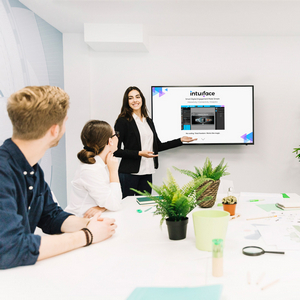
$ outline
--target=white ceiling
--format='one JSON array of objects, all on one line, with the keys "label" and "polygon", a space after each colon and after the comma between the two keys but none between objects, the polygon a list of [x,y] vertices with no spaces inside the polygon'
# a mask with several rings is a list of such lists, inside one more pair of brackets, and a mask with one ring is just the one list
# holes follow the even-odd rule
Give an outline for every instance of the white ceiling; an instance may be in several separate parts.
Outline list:
[{"label": "white ceiling", "polygon": [[119,1],[111,0],[81,0],[77,1],[69,0],[19,0],[26,6],[46,21],[63,33],[74,33],[83,32],[84,23],[127,24],[143,24],[145,32],[149,35],[170,36],[195,36],[199,35],[212,36],[224,36],[228,35],[239,36],[269,35],[274,36],[291,36],[300,35],[300,0],[288,1],[257,0],[245,1],[212,0],[208,1],[168,0],[123,0]]}]

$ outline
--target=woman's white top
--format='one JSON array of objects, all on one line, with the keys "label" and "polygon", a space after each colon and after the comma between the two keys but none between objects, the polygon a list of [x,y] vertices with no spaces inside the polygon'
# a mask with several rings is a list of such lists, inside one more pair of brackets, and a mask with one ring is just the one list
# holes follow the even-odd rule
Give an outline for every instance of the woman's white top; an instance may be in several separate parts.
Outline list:
[{"label": "woman's white top", "polygon": [[[141,150],[147,150],[152,152],[153,150],[153,133],[148,123],[144,117],[143,117],[141,122],[141,119],[134,113],[133,112],[133,117],[136,123],[137,127],[139,131],[141,142]],[[134,173],[133,175],[139,175],[154,174],[155,172],[154,163],[153,158],[147,158],[142,156],[141,159],[140,168],[138,173]]]},{"label": "woman's white top", "polygon": [[80,163],[80,168],[76,171],[74,180],[71,182],[72,186],[71,196],[69,205],[66,207],[65,211],[76,215],[82,217],[88,209],[95,206],[104,207],[108,210],[115,211],[119,210],[121,207],[122,196],[120,183],[114,182],[110,182],[109,173],[107,166],[99,156],[95,156],[96,164],[90,164]]}]

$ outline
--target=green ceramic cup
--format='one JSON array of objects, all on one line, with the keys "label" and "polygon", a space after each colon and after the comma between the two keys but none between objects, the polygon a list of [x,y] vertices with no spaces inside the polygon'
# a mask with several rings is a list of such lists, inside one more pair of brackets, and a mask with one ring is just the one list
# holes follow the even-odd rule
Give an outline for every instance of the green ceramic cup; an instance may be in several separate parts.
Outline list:
[{"label": "green ceramic cup", "polygon": [[196,246],[199,250],[206,251],[212,251],[212,239],[221,239],[225,240],[226,233],[230,214],[226,211],[212,210],[200,210],[202,211],[197,211],[192,214],[193,218],[194,228],[196,239]]}]

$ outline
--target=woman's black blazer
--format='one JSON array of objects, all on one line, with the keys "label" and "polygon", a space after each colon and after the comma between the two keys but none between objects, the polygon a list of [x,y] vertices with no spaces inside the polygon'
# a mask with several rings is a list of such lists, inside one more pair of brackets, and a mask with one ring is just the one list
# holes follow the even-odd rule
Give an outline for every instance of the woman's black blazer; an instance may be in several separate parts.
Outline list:
[{"label": "woman's black blazer", "polygon": [[[119,168],[119,173],[138,173],[140,166],[141,158],[138,154],[141,150],[141,141],[139,132],[138,128],[134,119],[130,121],[123,117],[117,119],[115,126],[115,131],[118,131],[120,135],[118,143],[118,150],[114,152],[114,156],[122,158]],[[153,133],[153,151],[156,155],[158,152],[177,147],[182,145],[180,138],[163,143],[159,140],[152,119],[148,117],[146,119]],[[154,166],[156,170],[158,167],[158,159],[156,156],[154,159]]]}]

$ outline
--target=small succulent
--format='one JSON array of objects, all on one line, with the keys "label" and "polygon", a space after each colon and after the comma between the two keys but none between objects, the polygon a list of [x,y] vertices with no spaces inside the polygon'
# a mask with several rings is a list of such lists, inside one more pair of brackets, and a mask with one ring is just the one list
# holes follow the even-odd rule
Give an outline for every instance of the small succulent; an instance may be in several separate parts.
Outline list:
[{"label": "small succulent", "polygon": [[222,204],[236,204],[237,202],[237,198],[234,196],[226,196],[228,197],[224,197],[222,200]]}]

